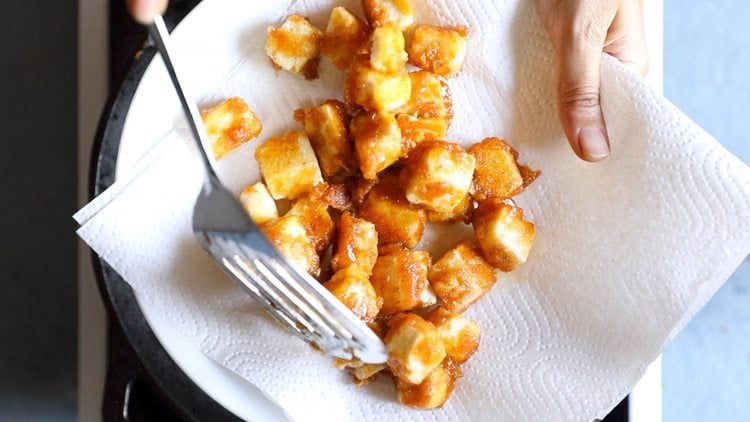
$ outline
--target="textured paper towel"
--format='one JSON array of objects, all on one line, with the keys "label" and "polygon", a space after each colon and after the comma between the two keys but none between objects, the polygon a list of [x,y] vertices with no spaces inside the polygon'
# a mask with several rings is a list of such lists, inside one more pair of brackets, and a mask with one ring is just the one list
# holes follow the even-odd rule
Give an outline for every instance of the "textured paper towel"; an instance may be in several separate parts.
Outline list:
[{"label": "textured paper towel", "polygon": [[[80,236],[181,332],[211,357],[256,384],[298,420],[588,420],[605,414],[626,394],[663,347],[724,282],[750,250],[750,170],[671,105],[609,57],[603,61],[602,100],[614,151],[606,163],[584,164],[571,153],[555,115],[551,49],[529,1],[432,1],[418,2],[420,22],[468,25],[472,31],[465,71],[451,82],[457,114],[448,138],[466,145],[491,135],[507,138],[521,153],[522,159],[544,174],[518,201],[537,226],[537,242],[527,265],[503,277],[490,294],[467,313],[483,325],[481,349],[464,368],[465,376],[444,408],[427,413],[401,408],[387,379],[358,390],[327,358],[311,353],[307,346],[272,325],[238,288],[221,273],[193,239],[190,225],[192,206],[203,177],[192,145],[173,131],[140,169],[140,175],[79,214]],[[256,108],[266,127],[261,140],[296,127],[291,118],[294,109],[341,95],[342,76],[324,62],[321,80],[311,83],[290,74],[274,72],[263,53],[265,26],[256,22],[278,23],[290,12],[302,13],[321,28],[332,5],[346,5],[361,13],[357,2],[298,0],[240,29],[244,37],[232,60],[211,64],[212,72],[223,72],[220,85],[201,102],[206,106],[230,95],[242,95]],[[236,191],[259,178],[252,156],[257,140],[222,162],[220,173]],[[223,30],[221,13],[252,14],[236,0],[210,0],[228,7],[197,8],[196,13],[216,12],[215,27],[193,28],[207,33]],[[431,233],[426,241],[436,256],[453,237]],[[171,109],[154,100],[137,111],[158,116]]]}]

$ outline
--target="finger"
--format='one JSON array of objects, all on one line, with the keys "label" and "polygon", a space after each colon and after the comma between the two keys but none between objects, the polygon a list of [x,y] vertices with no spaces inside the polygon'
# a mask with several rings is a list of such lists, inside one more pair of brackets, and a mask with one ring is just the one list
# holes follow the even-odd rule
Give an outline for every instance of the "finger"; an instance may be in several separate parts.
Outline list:
[{"label": "finger", "polygon": [[152,23],[155,16],[159,14],[162,14],[166,11],[168,0],[127,0],[127,6],[130,13],[136,21],[144,25],[148,25]]},{"label": "finger", "polygon": [[557,44],[556,52],[558,104],[561,122],[571,146],[578,156],[586,161],[595,162],[605,159],[610,153],[609,140],[600,104],[600,66],[606,28],[600,33],[588,25],[583,33],[572,32]]},{"label": "finger", "polygon": [[648,73],[649,60],[645,37],[644,18],[644,7],[643,0],[625,1],[618,11],[610,28],[604,48],[605,52],[611,55],[643,77]]}]

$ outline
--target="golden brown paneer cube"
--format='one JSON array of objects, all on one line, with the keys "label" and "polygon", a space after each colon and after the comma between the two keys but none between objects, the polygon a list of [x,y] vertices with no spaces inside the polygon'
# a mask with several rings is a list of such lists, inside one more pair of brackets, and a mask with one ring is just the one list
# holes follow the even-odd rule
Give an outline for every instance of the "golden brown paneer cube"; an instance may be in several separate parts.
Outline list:
[{"label": "golden brown paneer cube", "polygon": [[467,224],[470,222],[474,207],[474,203],[470,195],[467,194],[458,206],[449,212],[438,212],[430,210],[427,211],[427,218],[430,223],[451,223],[462,222]]},{"label": "golden brown paneer cube", "polygon": [[401,173],[401,178],[407,199],[413,204],[422,205],[436,212],[447,213],[452,211],[462,203],[471,188],[475,165],[475,158],[456,144],[443,141],[431,141],[420,143],[410,154]]},{"label": "golden brown paneer cube", "polygon": [[460,368],[456,363],[452,362],[450,358],[446,358],[439,367],[432,372],[419,384],[412,384],[396,377],[396,383],[397,395],[400,403],[411,408],[422,409],[426,410],[440,408],[447,400],[454,389],[457,379],[462,376],[462,372]]},{"label": "golden brown paneer cube", "polygon": [[366,51],[367,46],[370,34],[367,24],[347,9],[343,7],[335,7],[332,11],[328,22],[326,31],[323,35],[321,49],[321,53],[325,56],[339,69],[344,70],[349,67],[354,57],[359,54]]},{"label": "golden brown paneer cube", "polygon": [[389,323],[390,328],[384,340],[389,355],[388,366],[396,377],[411,384],[420,384],[435,370],[439,367],[446,357],[446,352],[438,331],[433,325],[415,314],[400,314],[392,318]]},{"label": "golden brown paneer cube", "polygon": [[441,77],[433,73],[426,71],[419,71],[410,73],[410,77],[412,84],[412,92],[408,103],[396,112],[402,114],[407,114],[420,119],[445,119],[448,125],[453,118],[453,109],[452,94],[448,83]]},{"label": "golden brown paneer cube", "polygon": [[473,216],[472,221],[479,246],[485,258],[492,266],[508,273],[527,261],[535,236],[535,225],[523,219],[523,210],[515,205],[496,198],[492,198],[480,203]]},{"label": "golden brown paneer cube", "polygon": [[352,118],[351,127],[351,133],[354,140],[356,155],[363,177],[372,180],[376,178],[378,174],[396,162],[401,157],[402,149],[402,136],[396,120],[393,114],[371,111],[373,112],[360,112]]},{"label": "golden brown paneer cube", "polygon": [[202,117],[215,158],[219,160],[243,144],[260,135],[262,128],[262,124],[254,112],[242,98],[232,97],[209,109],[201,112]]},{"label": "golden brown paneer cube", "polygon": [[437,302],[435,294],[428,281],[429,268],[431,260],[429,254],[423,251],[412,251],[398,245],[389,245],[382,249],[374,267],[370,280],[377,293],[383,300],[381,312],[384,316],[433,305]]},{"label": "golden brown paneer cube", "polygon": [[268,27],[265,48],[267,55],[275,65],[284,70],[299,74],[304,74],[310,78],[316,77],[318,59],[322,38],[322,32],[311,24],[307,19],[297,15],[292,15],[278,28]]},{"label": "golden brown paneer cube", "polygon": [[423,142],[430,141],[444,140],[446,136],[449,126],[448,121],[442,118],[417,118],[407,114],[398,114],[397,120],[403,139],[403,154],[408,156],[415,147]]},{"label": "golden brown paneer cube", "polygon": [[388,24],[394,24],[402,31],[404,31],[412,26],[415,20],[415,14],[410,0],[362,0],[363,9],[368,20],[373,27],[379,27]]},{"label": "golden brown paneer cube", "polygon": [[473,196],[478,201],[483,201],[490,198],[508,199],[522,192],[526,186],[540,174],[524,166],[525,178],[518,164],[518,153],[505,142],[498,138],[486,138],[482,142],[472,146],[469,151],[476,159],[476,168],[474,176]]},{"label": "golden brown paneer cube", "polygon": [[277,206],[266,187],[263,183],[257,183],[246,188],[240,195],[240,201],[248,214],[256,224],[261,225],[267,222],[278,218],[278,211]]},{"label": "golden brown paneer cube", "polygon": [[445,346],[448,357],[455,363],[461,364],[467,361],[477,350],[479,346],[481,330],[478,322],[451,311],[443,307],[437,307],[422,317],[434,325],[437,329]]},{"label": "golden brown paneer cube", "polygon": [[353,360],[335,359],[335,365],[338,369],[345,370],[351,374],[354,378],[355,384],[359,387],[363,386],[376,379],[379,373],[388,368],[387,364],[367,364],[357,360]]},{"label": "golden brown paneer cube", "polygon": [[323,252],[332,244],[335,228],[334,223],[328,211],[329,204],[322,198],[312,194],[303,198],[296,202],[287,215],[292,216],[298,216],[306,230],[308,235],[314,246],[317,253],[319,254]]},{"label": "golden brown paneer cube", "polygon": [[366,323],[373,321],[378,314],[382,305],[383,301],[377,294],[369,280],[369,276],[357,266],[353,265],[337,271],[331,279],[323,285],[358,317]]},{"label": "golden brown paneer cube", "polygon": [[335,272],[351,266],[356,266],[368,276],[372,273],[372,270],[378,257],[378,234],[374,224],[363,219],[357,218],[349,213],[343,213],[339,221],[338,230],[338,238],[331,264]]},{"label": "golden brown paneer cube", "polygon": [[322,175],[313,149],[307,136],[304,132],[292,132],[282,137],[271,138],[257,148],[255,156],[269,191],[274,199],[296,199],[306,194],[315,186],[323,181]]},{"label": "golden brown paneer cube", "polygon": [[454,29],[444,28],[428,25],[418,25],[415,30],[411,42],[408,47],[409,62],[418,67],[444,77],[450,77],[458,73],[463,65],[466,56],[468,29],[464,27]]},{"label": "golden brown paneer cube", "polygon": [[300,270],[309,273],[314,276],[318,276],[320,272],[320,258],[300,216],[292,215],[288,215],[279,219],[267,223],[261,226],[261,229],[272,244],[278,249],[281,254],[292,262]]},{"label": "golden brown paneer cube", "polygon": [[461,313],[487,293],[497,281],[495,271],[488,261],[483,257],[479,249],[470,240],[464,240],[446,253],[431,267],[429,279],[436,293],[440,303],[447,309],[454,312]]},{"label": "golden brown paneer cube", "polygon": [[380,245],[395,244],[402,244],[409,248],[414,248],[420,241],[424,233],[426,218],[426,214],[424,210],[417,207],[409,202],[404,195],[402,188],[396,183],[380,182],[372,188],[366,198],[360,210],[360,216],[374,224],[378,233]]},{"label": "golden brown paneer cube", "polygon": [[372,43],[370,61],[371,67],[375,70],[381,72],[395,72],[404,70],[408,60],[408,56],[405,50],[405,41],[403,33],[393,23],[376,28],[373,32],[371,37]]},{"label": "golden brown paneer cube", "polygon": [[373,69],[370,65],[370,57],[366,55],[361,55],[354,59],[349,69],[345,87],[345,100],[351,105],[356,104],[368,110],[388,112],[398,109],[407,103],[411,95],[411,79],[405,68],[391,72],[383,72]]},{"label": "golden brown paneer cube", "polygon": [[331,177],[343,172],[348,172],[356,168],[357,164],[354,155],[348,127],[349,123],[344,104],[335,100],[329,100],[317,107],[297,110],[294,115],[295,119],[303,124],[312,146],[318,157],[320,166],[324,176]]}]

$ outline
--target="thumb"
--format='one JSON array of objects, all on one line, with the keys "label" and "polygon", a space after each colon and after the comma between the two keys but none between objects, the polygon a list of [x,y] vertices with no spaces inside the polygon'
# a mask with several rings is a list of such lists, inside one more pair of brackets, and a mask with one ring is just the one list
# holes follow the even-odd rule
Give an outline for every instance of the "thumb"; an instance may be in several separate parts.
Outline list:
[{"label": "thumb", "polygon": [[600,104],[600,68],[602,53],[603,40],[599,41],[590,36],[573,35],[556,47],[557,63],[557,96],[560,119],[572,148],[581,159],[592,162],[602,161],[610,154],[609,140]]},{"label": "thumb", "polygon": [[168,0],[127,0],[127,9],[136,21],[144,25],[148,25],[153,22],[155,15],[163,14],[167,8]]}]

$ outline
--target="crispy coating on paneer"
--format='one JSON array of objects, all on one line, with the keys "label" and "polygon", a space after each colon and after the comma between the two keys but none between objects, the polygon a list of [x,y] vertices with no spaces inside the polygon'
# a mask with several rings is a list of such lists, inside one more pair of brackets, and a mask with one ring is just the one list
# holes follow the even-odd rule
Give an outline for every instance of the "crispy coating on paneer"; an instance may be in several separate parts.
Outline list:
[{"label": "crispy coating on paneer", "polygon": [[328,203],[321,198],[315,195],[309,195],[296,202],[287,215],[292,216],[298,216],[305,228],[309,237],[313,244],[317,253],[319,254],[326,250],[332,243],[335,230],[335,225],[328,211]]},{"label": "crispy coating on paneer", "polygon": [[483,257],[479,249],[470,240],[465,240],[446,253],[431,267],[429,279],[438,297],[440,303],[447,309],[454,312],[461,313],[487,293],[497,281],[495,271],[488,261]]},{"label": "crispy coating on paneer", "polygon": [[383,299],[379,298],[371,283],[367,274],[361,270],[358,266],[353,265],[337,271],[331,279],[323,285],[358,317],[366,323],[373,321],[378,314],[383,303]]},{"label": "crispy coating on paneer", "polygon": [[426,71],[419,71],[410,73],[410,77],[412,84],[412,90],[410,98],[407,104],[396,111],[401,114],[407,114],[420,119],[445,119],[449,125],[453,118],[453,109],[452,94],[448,84],[444,79],[433,73]]},{"label": "crispy coating on paneer", "polygon": [[255,156],[269,191],[274,199],[296,199],[307,193],[315,186],[323,181],[322,175],[313,149],[307,136],[304,132],[293,132],[281,137],[268,139],[265,143],[257,148]]},{"label": "crispy coating on paneer", "polygon": [[335,365],[338,369],[345,370],[353,376],[355,384],[359,387],[361,387],[368,384],[376,379],[379,373],[388,368],[387,364],[366,364],[357,360],[351,360],[335,359]]},{"label": "crispy coating on paneer", "polygon": [[357,164],[354,155],[348,127],[349,123],[344,104],[335,100],[329,100],[317,107],[297,110],[294,116],[296,120],[302,123],[319,160],[320,166],[324,176],[331,177],[342,172],[348,172],[356,168]]},{"label": "crispy coating on paneer", "polygon": [[498,138],[486,138],[480,143],[474,145],[468,150],[476,159],[476,168],[474,176],[473,196],[478,201],[483,201],[490,198],[508,199],[520,193],[541,174],[525,166],[518,166],[518,153],[504,141]]},{"label": "crispy coating on paneer", "polygon": [[347,9],[343,7],[335,7],[332,11],[328,22],[326,31],[323,35],[321,49],[321,53],[325,56],[339,69],[344,70],[349,67],[354,57],[358,54],[366,51],[369,38],[369,29],[366,23]]},{"label": "crispy coating on paneer", "polygon": [[292,262],[300,270],[309,273],[314,276],[318,276],[320,272],[320,258],[300,216],[292,215],[288,215],[278,219],[267,223],[261,226],[261,229],[272,244],[278,249],[281,254]]},{"label": "crispy coating on paneer", "polygon": [[418,25],[415,30],[411,42],[408,47],[409,62],[422,69],[427,70],[444,77],[451,77],[458,73],[463,65],[466,54],[468,29],[464,27],[454,29],[444,28],[428,25]]},{"label": "crispy coating on paneer", "polygon": [[424,233],[426,218],[425,211],[411,204],[406,198],[401,187],[396,183],[380,182],[371,189],[360,210],[360,216],[374,224],[378,233],[380,245],[395,244],[401,244],[413,249],[420,241]]},{"label": "crispy coating on paneer", "polygon": [[440,118],[417,118],[407,114],[398,114],[397,119],[398,125],[403,137],[403,152],[407,157],[415,147],[423,142],[430,141],[444,140],[447,134],[449,124],[447,120]]},{"label": "crispy coating on paneer", "polygon": [[475,164],[475,158],[456,144],[442,141],[430,141],[422,143],[413,150],[405,162],[401,175],[401,181],[404,187],[406,197],[411,203],[424,206],[431,210],[442,213],[449,213],[459,206],[469,192],[471,187]]},{"label": "crispy coating on paneer", "polygon": [[260,135],[262,128],[262,124],[254,112],[242,98],[232,97],[209,109],[201,112],[202,119],[208,135],[215,159],[219,160],[243,144]]},{"label": "crispy coating on paneer", "polygon": [[402,31],[404,31],[412,26],[415,20],[415,14],[410,0],[362,0],[363,9],[368,20],[373,27],[379,27],[388,24],[394,24]]},{"label": "crispy coating on paneer", "polygon": [[278,28],[268,27],[265,48],[267,55],[275,65],[284,70],[299,74],[304,74],[310,79],[317,77],[318,56],[322,39],[322,32],[311,24],[307,19],[297,15],[292,15]]},{"label": "crispy coating on paneer", "polygon": [[335,272],[351,266],[356,266],[368,276],[372,273],[372,270],[378,257],[378,234],[374,224],[368,221],[355,217],[349,213],[343,213],[339,221],[338,230],[338,238],[331,265]]},{"label": "crispy coating on paneer", "polygon": [[371,111],[373,112],[360,112],[352,118],[351,131],[354,140],[356,155],[363,177],[367,179],[375,179],[379,173],[398,161],[402,152],[402,140],[401,133],[394,115],[387,113]]},{"label": "crispy coating on paneer", "polygon": [[450,358],[447,358],[419,384],[412,384],[396,377],[396,383],[397,395],[400,403],[411,408],[422,409],[434,409],[442,407],[454,389],[457,379],[462,377],[462,371],[458,365],[452,362]]},{"label": "crispy coating on paneer", "polygon": [[437,307],[422,317],[434,325],[439,332],[449,358],[456,363],[461,364],[467,361],[477,350],[479,346],[481,330],[478,322],[448,310],[443,307]]},{"label": "crispy coating on paneer", "polygon": [[370,65],[370,57],[366,55],[360,55],[353,60],[346,80],[344,96],[347,103],[351,105],[355,104],[370,110],[388,112],[398,109],[406,104],[409,100],[412,88],[410,75],[405,68],[391,72],[383,72],[373,69]]},{"label": "crispy coating on paneer", "polygon": [[396,377],[411,384],[420,384],[436,369],[438,368],[446,357],[446,352],[438,331],[433,325],[415,314],[400,314],[392,318],[389,323],[390,328],[384,340],[389,355],[388,366]]},{"label": "crispy coating on paneer", "polygon": [[389,245],[382,249],[374,267],[370,280],[377,293],[383,300],[381,315],[390,315],[436,304],[436,297],[428,281],[429,268],[431,259],[428,253],[423,251],[412,251],[398,245]]},{"label": "crispy coating on paneer", "polygon": [[490,264],[504,272],[511,271],[527,261],[535,235],[535,225],[523,219],[523,210],[515,205],[496,198],[492,198],[480,203],[472,218],[472,223],[474,227],[478,243],[483,255]]},{"label": "crispy coating on paneer", "polygon": [[344,212],[350,210],[353,206],[352,198],[351,194],[346,186],[342,184],[332,184],[322,183],[315,186],[309,196],[319,199],[335,210]]},{"label": "crispy coating on paneer", "polygon": [[405,41],[403,33],[393,23],[376,28],[373,32],[371,38],[372,42],[371,49],[370,63],[372,68],[377,71],[384,72],[395,72],[404,70],[408,60],[408,56],[405,50]]},{"label": "crispy coating on paneer", "polygon": [[474,203],[470,195],[467,194],[457,207],[448,212],[438,212],[430,210],[427,211],[427,218],[430,223],[451,223],[462,222],[468,224],[471,220],[474,209]]},{"label": "crispy coating on paneer", "polygon": [[248,214],[256,224],[261,225],[267,222],[279,218],[277,206],[266,187],[263,183],[257,183],[244,189],[240,196],[240,201],[244,208]]}]

